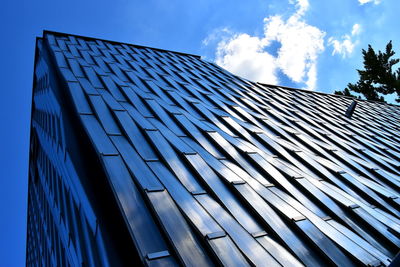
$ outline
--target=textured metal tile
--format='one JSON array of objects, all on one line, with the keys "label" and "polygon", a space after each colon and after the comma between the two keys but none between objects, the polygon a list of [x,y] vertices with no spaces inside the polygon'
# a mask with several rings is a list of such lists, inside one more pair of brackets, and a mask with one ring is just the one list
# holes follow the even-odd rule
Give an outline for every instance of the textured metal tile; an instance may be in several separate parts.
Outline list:
[{"label": "textured metal tile", "polygon": [[[77,261],[99,266],[102,261],[84,239],[79,239],[78,232],[88,237],[89,229],[97,229],[95,214],[88,204],[79,204],[88,224],[68,220],[67,214],[76,214],[73,207],[82,190],[75,191],[68,181],[81,178],[73,172],[75,164],[66,147],[71,130],[62,118],[76,119],[63,106],[71,106],[78,111],[78,121],[85,132],[81,138],[97,152],[92,156],[103,162],[102,169],[117,190],[114,201],[121,204],[119,213],[127,219],[128,229],[146,229],[139,221],[149,221],[154,235],[148,239],[146,230],[132,231],[131,237],[143,263],[150,265],[200,263],[204,265],[218,264],[234,266],[279,264],[283,266],[305,265],[320,266],[327,263],[343,266],[360,265],[388,265],[400,247],[400,127],[400,109],[396,106],[359,100],[350,120],[344,114],[352,100],[345,97],[257,83],[236,76],[215,65],[193,55],[45,31],[43,39],[38,41],[37,51],[42,51],[35,64],[34,103],[32,118],[32,132],[41,152],[37,161],[32,148],[30,175],[50,178],[49,185],[44,184],[43,193],[62,192],[47,200],[54,207],[51,201],[61,201],[61,215],[73,231],[62,240],[59,247],[70,252],[63,262],[45,245],[47,255],[44,259],[57,265],[76,265]],[[37,205],[31,209],[38,213],[40,188],[33,185],[31,201]],[[29,230],[29,249],[40,236]],[[60,175],[63,186],[53,181],[54,172]],[[52,220],[37,217],[49,228]],[[59,103],[60,95],[72,96]],[[62,78],[59,82],[53,73],[60,73]],[[65,232],[62,225],[54,231]],[[160,246],[152,248],[151,239]],[[40,258],[36,265],[44,265]]]}]

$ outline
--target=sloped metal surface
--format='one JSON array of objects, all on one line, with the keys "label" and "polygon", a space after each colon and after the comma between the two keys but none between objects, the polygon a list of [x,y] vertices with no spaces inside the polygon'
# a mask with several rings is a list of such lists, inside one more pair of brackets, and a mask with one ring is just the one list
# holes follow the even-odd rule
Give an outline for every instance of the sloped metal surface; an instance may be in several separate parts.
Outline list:
[{"label": "sloped metal surface", "polygon": [[363,101],[359,101],[351,118],[345,116],[346,110],[353,100],[349,98],[255,83],[236,76],[213,64],[191,55],[45,31],[43,39],[62,77],[64,89],[70,94],[74,113],[69,115],[78,117],[102,165],[134,244],[143,264],[224,265],[290,266],[355,265],[388,266],[400,247],[400,110],[398,106]]}]

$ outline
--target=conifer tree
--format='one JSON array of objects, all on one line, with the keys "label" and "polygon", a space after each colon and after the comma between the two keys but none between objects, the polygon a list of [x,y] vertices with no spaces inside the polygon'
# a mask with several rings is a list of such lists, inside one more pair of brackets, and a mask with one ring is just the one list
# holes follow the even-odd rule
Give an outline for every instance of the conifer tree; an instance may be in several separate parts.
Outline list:
[{"label": "conifer tree", "polygon": [[362,94],[367,100],[384,101],[384,97],[382,95],[397,93],[397,97],[396,101],[400,103],[400,68],[394,71],[392,67],[400,61],[398,58],[391,58],[396,54],[392,49],[392,40],[386,46],[385,52],[378,51],[377,54],[371,46],[372,45],[368,45],[368,50],[362,49],[364,70],[357,70],[359,74],[359,80],[356,84],[349,83],[343,91],[336,91],[334,94],[351,95],[350,91]]}]

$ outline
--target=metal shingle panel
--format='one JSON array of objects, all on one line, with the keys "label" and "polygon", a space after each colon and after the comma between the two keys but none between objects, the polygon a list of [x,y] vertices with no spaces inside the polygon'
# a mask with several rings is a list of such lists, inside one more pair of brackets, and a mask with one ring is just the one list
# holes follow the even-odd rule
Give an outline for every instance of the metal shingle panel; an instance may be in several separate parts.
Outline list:
[{"label": "metal shingle panel", "polygon": [[[253,83],[229,73],[217,66],[192,56],[160,50],[60,34],[46,33],[45,37],[62,76],[70,85],[69,90],[84,127],[111,181],[115,183],[117,202],[138,195],[147,199],[132,206],[128,202],[121,206],[121,213],[130,218],[133,206],[137,208],[136,217],[157,218],[158,224],[151,224],[159,240],[163,245],[141,254],[145,262],[155,264],[156,260],[175,263],[174,254],[183,265],[195,262],[206,265],[214,263],[234,265],[265,264],[318,266],[327,260],[336,265],[349,266],[357,264],[372,265],[380,263],[387,266],[400,246],[400,184],[399,107],[360,101],[351,119],[345,118],[344,113],[351,101],[346,98],[286,88]],[[132,237],[139,251],[147,246],[145,233],[134,232],[142,226],[132,223]],[[36,100],[40,109],[46,110],[48,98],[41,98],[38,93]],[[190,240],[190,245],[182,247],[182,240]],[[130,184],[134,191],[123,188],[123,184]],[[42,115],[41,122],[52,124]]]}]

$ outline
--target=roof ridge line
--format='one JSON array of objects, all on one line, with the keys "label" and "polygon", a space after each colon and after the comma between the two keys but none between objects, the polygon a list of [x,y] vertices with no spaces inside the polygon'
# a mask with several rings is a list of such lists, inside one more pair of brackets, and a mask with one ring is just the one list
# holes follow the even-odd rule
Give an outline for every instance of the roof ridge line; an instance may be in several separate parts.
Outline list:
[{"label": "roof ridge line", "polygon": [[181,55],[188,56],[192,56],[201,59],[201,56],[193,54],[175,51],[164,49],[142,45],[140,45],[124,42],[114,41],[100,38],[84,36],[82,35],[73,34],[61,32],[49,30],[43,30],[42,39],[46,34],[50,34],[66,36],[71,36],[84,39],[91,40],[97,40],[110,43],[113,44],[122,44],[131,46],[139,48],[145,48],[154,50],[162,52],[168,52]]},{"label": "roof ridge line", "polygon": [[389,103],[371,100],[363,99],[359,99],[355,97],[335,94],[309,90],[306,89],[296,88],[285,86],[269,84],[260,82],[255,83],[263,86],[274,87],[274,88],[284,90],[299,91],[312,94],[326,95],[341,98],[345,98],[353,100],[366,102],[380,104],[392,106],[396,107],[400,107],[400,105]]}]

